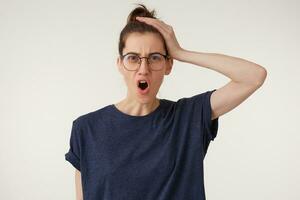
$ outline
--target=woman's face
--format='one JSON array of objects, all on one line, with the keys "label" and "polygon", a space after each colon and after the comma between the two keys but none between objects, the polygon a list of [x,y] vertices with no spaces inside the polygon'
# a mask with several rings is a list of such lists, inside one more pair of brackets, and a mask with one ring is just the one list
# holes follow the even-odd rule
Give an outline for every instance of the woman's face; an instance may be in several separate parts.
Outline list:
[{"label": "woman's face", "polygon": [[[146,61],[146,59],[142,59],[140,67],[135,71],[129,71],[124,68],[122,61],[120,57],[118,57],[117,62],[118,68],[120,73],[122,74],[127,85],[129,97],[136,99],[141,102],[145,103],[155,99],[156,96],[163,81],[164,75],[168,75],[171,71],[173,63],[173,59],[166,60],[163,68],[159,71],[152,71],[150,67]],[[131,33],[127,38],[123,52],[123,56],[129,52],[133,52],[137,53],[141,57],[148,57],[149,53],[158,52],[164,55],[166,54],[164,47],[163,42],[161,38],[158,34],[154,33]],[[138,81],[140,79],[149,81],[148,85],[149,89],[147,93],[142,93],[138,86]]]}]

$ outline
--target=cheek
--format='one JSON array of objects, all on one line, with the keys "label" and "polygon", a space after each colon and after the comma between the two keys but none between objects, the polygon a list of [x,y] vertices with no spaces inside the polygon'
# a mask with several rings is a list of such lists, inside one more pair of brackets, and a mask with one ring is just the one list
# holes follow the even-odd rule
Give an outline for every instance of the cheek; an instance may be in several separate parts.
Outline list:
[{"label": "cheek", "polygon": [[132,78],[127,74],[123,74],[123,79],[125,83],[127,86],[128,87],[133,87],[134,86],[133,83],[134,85],[133,81],[134,82]]},{"label": "cheek", "polygon": [[156,79],[153,79],[155,87],[158,87],[156,88],[160,87],[161,84],[163,80],[164,76],[163,74],[161,75],[160,75],[156,77],[154,78]]}]

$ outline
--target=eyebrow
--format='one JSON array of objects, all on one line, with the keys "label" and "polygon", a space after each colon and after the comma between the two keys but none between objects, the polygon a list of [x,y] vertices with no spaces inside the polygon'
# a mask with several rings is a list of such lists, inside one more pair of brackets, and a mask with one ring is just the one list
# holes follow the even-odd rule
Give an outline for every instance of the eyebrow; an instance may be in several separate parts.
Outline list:
[{"label": "eyebrow", "polygon": [[[125,55],[131,53],[132,54],[136,54],[140,56],[141,56],[141,54],[137,52],[128,52],[123,55]],[[164,55],[163,53],[159,52],[152,52],[148,54],[148,56],[152,54],[158,53]]]}]

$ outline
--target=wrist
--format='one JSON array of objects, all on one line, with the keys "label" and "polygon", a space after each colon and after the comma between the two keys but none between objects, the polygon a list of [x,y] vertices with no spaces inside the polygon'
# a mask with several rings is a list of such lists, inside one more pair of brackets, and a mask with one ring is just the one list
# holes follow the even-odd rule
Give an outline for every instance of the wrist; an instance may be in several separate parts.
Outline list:
[{"label": "wrist", "polygon": [[186,62],[186,56],[188,52],[188,50],[186,50],[182,48],[178,50],[175,54],[173,58],[177,60],[182,62]]}]

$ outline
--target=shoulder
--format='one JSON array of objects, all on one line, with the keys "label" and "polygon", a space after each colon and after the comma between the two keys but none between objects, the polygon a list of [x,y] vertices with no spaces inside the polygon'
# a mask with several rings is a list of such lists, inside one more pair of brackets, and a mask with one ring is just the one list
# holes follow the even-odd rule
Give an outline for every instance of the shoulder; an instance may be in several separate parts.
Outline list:
[{"label": "shoulder", "polygon": [[177,105],[184,106],[193,106],[199,104],[205,104],[208,99],[209,101],[211,94],[217,89],[212,89],[214,90],[208,90],[201,93],[196,94],[184,97],[183,97],[179,99],[175,102],[173,102]]},{"label": "shoulder", "polygon": [[96,110],[93,110],[78,116],[73,120],[73,122],[77,127],[81,127],[82,128],[86,126],[90,126],[95,124],[100,120],[108,113],[109,113],[108,110],[111,105],[107,105],[107,106],[102,107]]},{"label": "shoulder", "polygon": [[200,109],[199,108],[200,106],[204,104],[205,94],[206,96],[207,92],[202,92],[204,93],[197,94],[195,95],[185,96],[175,100],[168,99],[164,99],[165,107],[167,109],[167,113],[171,113],[175,115],[179,115],[181,119],[181,117],[186,117],[186,115],[193,115],[194,112]]}]

